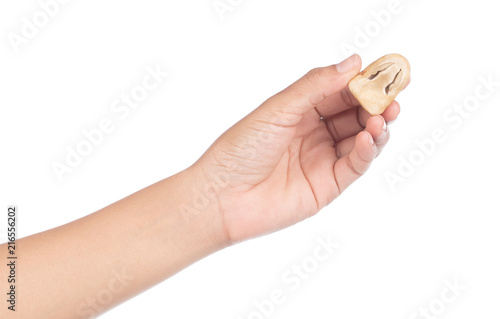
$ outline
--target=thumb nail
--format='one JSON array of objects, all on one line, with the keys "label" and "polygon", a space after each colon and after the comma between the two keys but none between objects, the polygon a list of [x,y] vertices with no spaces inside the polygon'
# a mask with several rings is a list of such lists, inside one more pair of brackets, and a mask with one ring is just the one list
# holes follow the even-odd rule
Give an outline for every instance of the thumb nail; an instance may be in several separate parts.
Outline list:
[{"label": "thumb nail", "polygon": [[346,59],[340,63],[336,65],[337,71],[340,73],[346,73],[350,71],[355,67],[357,60],[357,56],[358,55],[354,54],[353,55]]}]

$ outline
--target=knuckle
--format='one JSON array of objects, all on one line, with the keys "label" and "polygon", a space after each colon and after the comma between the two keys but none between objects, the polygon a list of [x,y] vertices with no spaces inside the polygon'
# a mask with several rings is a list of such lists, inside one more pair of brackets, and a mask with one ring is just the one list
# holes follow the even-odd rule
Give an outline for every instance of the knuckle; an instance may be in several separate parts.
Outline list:
[{"label": "knuckle", "polygon": [[320,79],[321,75],[322,72],[320,68],[315,68],[306,73],[305,78],[305,79],[313,85],[317,85]]}]

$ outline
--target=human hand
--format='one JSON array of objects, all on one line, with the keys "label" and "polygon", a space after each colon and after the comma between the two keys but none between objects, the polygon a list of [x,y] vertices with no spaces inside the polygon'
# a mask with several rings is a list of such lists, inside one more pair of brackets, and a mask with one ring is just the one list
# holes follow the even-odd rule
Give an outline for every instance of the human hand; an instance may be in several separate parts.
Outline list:
[{"label": "human hand", "polygon": [[226,183],[216,194],[221,221],[225,228],[229,242],[234,243],[281,229],[314,215],[337,197],[352,183],[367,171],[371,163],[388,141],[389,135],[386,123],[396,120],[400,110],[399,105],[395,100],[381,115],[372,116],[362,108],[347,88],[348,81],[360,72],[361,60],[358,55],[354,55],[337,65],[314,69],[287,88],[269,99],[221,135],[207,151],[193,166],[200,169],[203,175],[223,177]]},{"label": "human hand", "polygon": [[[272,97],[220,136],[198,161],[185,170],[166,178],[92,214],[57,228],[20,239],[23,253],[24,280],[32,284],[23,288],[19,295],[19,300],[30,300],[30,307],[20,307],[21,318],[33,318],[43,313],[52,318],[94,317],[183,269],[194,262],[228,245],[283,228],[313,215],[337,197],[354,181],[365,172],[389,138],[384,121],[394,121],[399,112],[399,105],[394,101],[381,116],[371,116],[359,106],[345,86],[359,71],[361,64],[359,56],[354,56],[339,65],[315,69],[281,92]],[[113,286],[113,298],[105,303],[95,303]],[[57,256],[58,263],[46,263],[46,256]],[[0,258],[6,258],[7,248],[0,245],[4,254]],[[57,305],[50,301],[62,298],[63,302]],[[8,310],[4,307],[0,312],[2,319]],[[68,283],[79,289],[68,289]],[[49,285],[54,288],[47,291]]]}]

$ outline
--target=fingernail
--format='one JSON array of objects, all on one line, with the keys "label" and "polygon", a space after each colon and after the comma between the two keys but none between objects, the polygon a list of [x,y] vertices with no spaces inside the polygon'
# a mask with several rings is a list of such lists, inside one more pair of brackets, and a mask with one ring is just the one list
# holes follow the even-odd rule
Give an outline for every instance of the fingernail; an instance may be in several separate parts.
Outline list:
[{"label": "fingernail", "polygon": [[382,126],[383,131],[387,131],[387,124],[384,118],[383,120],[383,128]]},{"label": "fingernail", "polygon": [[387,122],[387,125],[393,124],[396,120],[397,118],[391,121]]},{"label": "fingernail", "polygon": [[340,73],[346,73],[350,71],[355,67],[357,59],[357,55],[355,54],[353,54],[353,55],[346,59],[340,63],[336,65],[337,71]]},{"label": "fingernail", "polygon": [[374,145],[374,141],[372,135],[369,133],[368,132],[369,138],[369,143],[370,145]]}]

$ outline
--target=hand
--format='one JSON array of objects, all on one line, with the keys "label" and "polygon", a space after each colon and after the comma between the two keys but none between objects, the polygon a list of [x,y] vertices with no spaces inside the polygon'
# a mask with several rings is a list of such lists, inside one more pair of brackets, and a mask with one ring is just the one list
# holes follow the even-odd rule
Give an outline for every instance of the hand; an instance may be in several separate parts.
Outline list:
[{"label": "hand", "polygon": [[227,182],[216,194],[223,225],[231,243],[237,242],[268,233],[289,226],[315,214],[341,194],[347,187],[367,171],[371,163],[388,141],[389,137],[386,122],[394,121],[399,113],[399,104],[394,101],[382,115],[372,116],[361,107],[347,88],[348,81],[360,72],[361,60],[357,54],[339,64],[311,70],[303,77],[281,92],[272,97],[224,133],[194,165],[199,167],[205,176],[217,176]]},{"label": "hand", "polygon": [[[371,116],[359,107],[346,88],[347,82],[359,72],[361,61],[357,55],[338,65],[315,69],[283,91],[272,97],[224,133],[197,162],[187,169],[143,189],[94,213],[51,230],[20,239],[18,243],[22,247],[23,281],[31,283],[19,291],[19,300],[30,300],[29,306],[18,308],[21,318],[45,317],[56,318],[93,317],[169,277],[196,261],[230,244],[281,229],[313,215],[338,196],[350,184],[366,171],[388,139],[385,122],[394,120],[400,111],[396,101],[381,116]],[[7,245],[0,245],[0,258],[6,258]],[[103,293],[110,293],[114,294],[104,302],[100,302]],[[58,263],[47,262],[47,256],[57,256]],[[7,267],[1,267],[0,277],[7,276]],[[7,307],[0,309],[0,317],[5,318]],[[69,289],[68,283],[79,289]],[[64,302],[52,303],[56,299]]]}]

